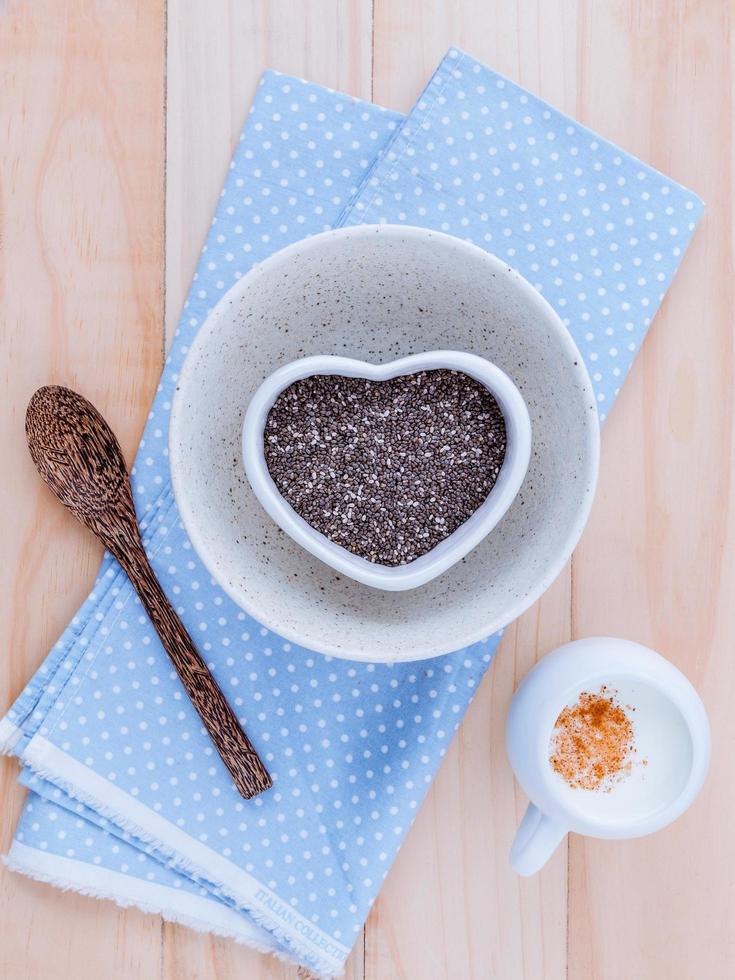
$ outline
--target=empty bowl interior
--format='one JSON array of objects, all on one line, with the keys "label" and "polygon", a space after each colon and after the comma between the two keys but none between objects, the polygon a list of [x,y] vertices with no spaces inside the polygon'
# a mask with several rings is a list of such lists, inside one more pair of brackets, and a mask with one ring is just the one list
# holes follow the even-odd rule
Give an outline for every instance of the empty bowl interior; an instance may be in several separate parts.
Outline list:
[{"label": "empty bowl interior", "polygon": [[[576,542],[589,509],[596,475],[598,422],[589,380],[573,343],[551,310],[520,276],[486,253],[450,237],[422,230],[373,226],[328,233],[292,246],[255,269],[225,296],[197,336],[179,381],[171,428],[171,463],[177,502],[194,546],[220,584],[259,621],[288,638],[319,651],[366,660],[410,659],[459,649],[507,624],[536,598],[559,571]],[[478,354],[497,364],[515,382],[526,402],[532,422],[532,458],[524,484],[505,518],[473,552],[438,578],[411,592],[380,592],[338,574],[296,544],[271,521],[255,497],[244,474],[240,446],[243,417],[252,395],[271,372],[292,360],[314,354],[337,354],[378,363],[431,349],[460,349]]]}]

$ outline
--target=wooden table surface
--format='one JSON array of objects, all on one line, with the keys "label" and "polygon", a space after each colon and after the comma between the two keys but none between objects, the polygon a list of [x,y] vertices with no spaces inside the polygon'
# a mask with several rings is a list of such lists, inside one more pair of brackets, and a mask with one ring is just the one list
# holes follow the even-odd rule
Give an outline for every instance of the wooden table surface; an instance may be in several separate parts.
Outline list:
[{"label": "wooden table surface", "polygon": [[[592,519],[570,566],[534,609],[509,630],[350,959],[347,980],[595,980],[721,980],[735,976],[735,769],[728,754],[735,743],[735,545],[733,495],[733,5],[728,0],[171,0],[6,0],[0,6],[0,276],[2,347],[2,520],[0,710],[15,697],[91,586],[101,551],[43,490],[24,449],[24,408],[35,386],[51,381],[78,386],[113,420],[129,459],[134,452],[230,156],[262,69],[273,66],[406,111],[450,43],[457,44],[701,194],[709,208],[604,432],[601,480]],[[508,868],[508,847],[525,803],[505,760],[501,730],[511,691],[534,661],[563,640],[593,634],[623,635],[656,647],[684,669],[704,697],[714,729],[714,766],[700,799],[678,823],[649,839],[618,843],[571,838],[537,877],[521,881]],[[61,892],[3,871],[0,881],[0,976],[9,980],[119,978],[206,980],[295,978],[298,971],[227,941],[197,934],[133,910]],[[0,849],[7,850],[22,800],[13,760],[0,767]]]}]

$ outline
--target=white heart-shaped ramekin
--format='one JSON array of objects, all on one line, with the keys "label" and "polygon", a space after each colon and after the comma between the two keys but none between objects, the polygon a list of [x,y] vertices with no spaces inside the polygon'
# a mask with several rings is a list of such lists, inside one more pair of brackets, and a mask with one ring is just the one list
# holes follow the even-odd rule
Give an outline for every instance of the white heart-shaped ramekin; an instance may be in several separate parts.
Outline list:
[{"label": "white heart-shaped ramekin", "polygon": [[[437,350],[413,355],[391,362],[376,365],[354,359],[329,355],[307,357],[287,364],[270,375],[257,390],[250,403],[244,420],[242,441],[245,470],[256,497],[272,519],[303,548],[336,570],[368,586],[389,591],[403,591],[419,587],[444,572],[474,549],[501,520],[519,491],[529,465],[531,446],[531,422],[523,397],[508,376],[496,366],[480,356],[460,351]],[[506,454],[496,482],[487,498],[468,520],[430,551],[406,565],[391,567],[376,564],[352,553],[329,539],[306,522],[281,495],[267,468],[264,452],[264,434],[268,413],[281,392],[296,381],[312,375],[337,375],[383,381],[399,376],[435,369],[451,369],[468,375],[485,386],[497,400],[505,419],[507,438]]]}]

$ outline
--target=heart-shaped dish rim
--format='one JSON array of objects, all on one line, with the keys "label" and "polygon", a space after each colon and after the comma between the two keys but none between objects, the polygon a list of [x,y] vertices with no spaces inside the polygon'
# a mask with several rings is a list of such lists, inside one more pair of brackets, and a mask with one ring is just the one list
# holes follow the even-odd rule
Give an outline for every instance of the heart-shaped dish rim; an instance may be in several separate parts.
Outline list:
[{"label": "heart-shaped dish rim", "polygon": [[[511,379],[498,367],[483,357],[462,351],[436,350],[408,356],[391,362],[377,364],[335,355],[316,355],[293,361],[272,373],[261,385],[251,399],[243,423],[242,446],[245,471],[257,499],[278,526],[307,551],[336,570],[368,586],[389,591],[411,590],[429,582],[461,560],[489,534],[506,513],[521,487],[530,462],[532,436],[530,416],[523,397]],[[485,386],[496,399],[505,419],[507,436],[505,457],[495,484],[483,504],[457,529],[428,552],[408,564],[391,567],[370,562],[330,540],[301,517],[282,496],[268,470],[264,452],[264,434],[268,413],[282,391],[298,380],[315,375],[337,375],[381,381],[426,370],[449,369],[466,374]]]}]

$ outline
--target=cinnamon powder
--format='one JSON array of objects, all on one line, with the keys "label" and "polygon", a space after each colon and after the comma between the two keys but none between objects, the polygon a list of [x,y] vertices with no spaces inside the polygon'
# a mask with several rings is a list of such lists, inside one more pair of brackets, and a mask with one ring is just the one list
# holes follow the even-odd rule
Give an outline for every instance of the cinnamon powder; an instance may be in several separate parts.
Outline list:
[{"label": "cinnamon powder", "polygon": [[576,703],[563,709],[556,721],[550,748],[550,762],[553,768],[573,788],[608,791],[631,771],[636,751],[633,726],[625,709],[617,700],[615,692],[603,685],[598,693],[581,693]]}]

